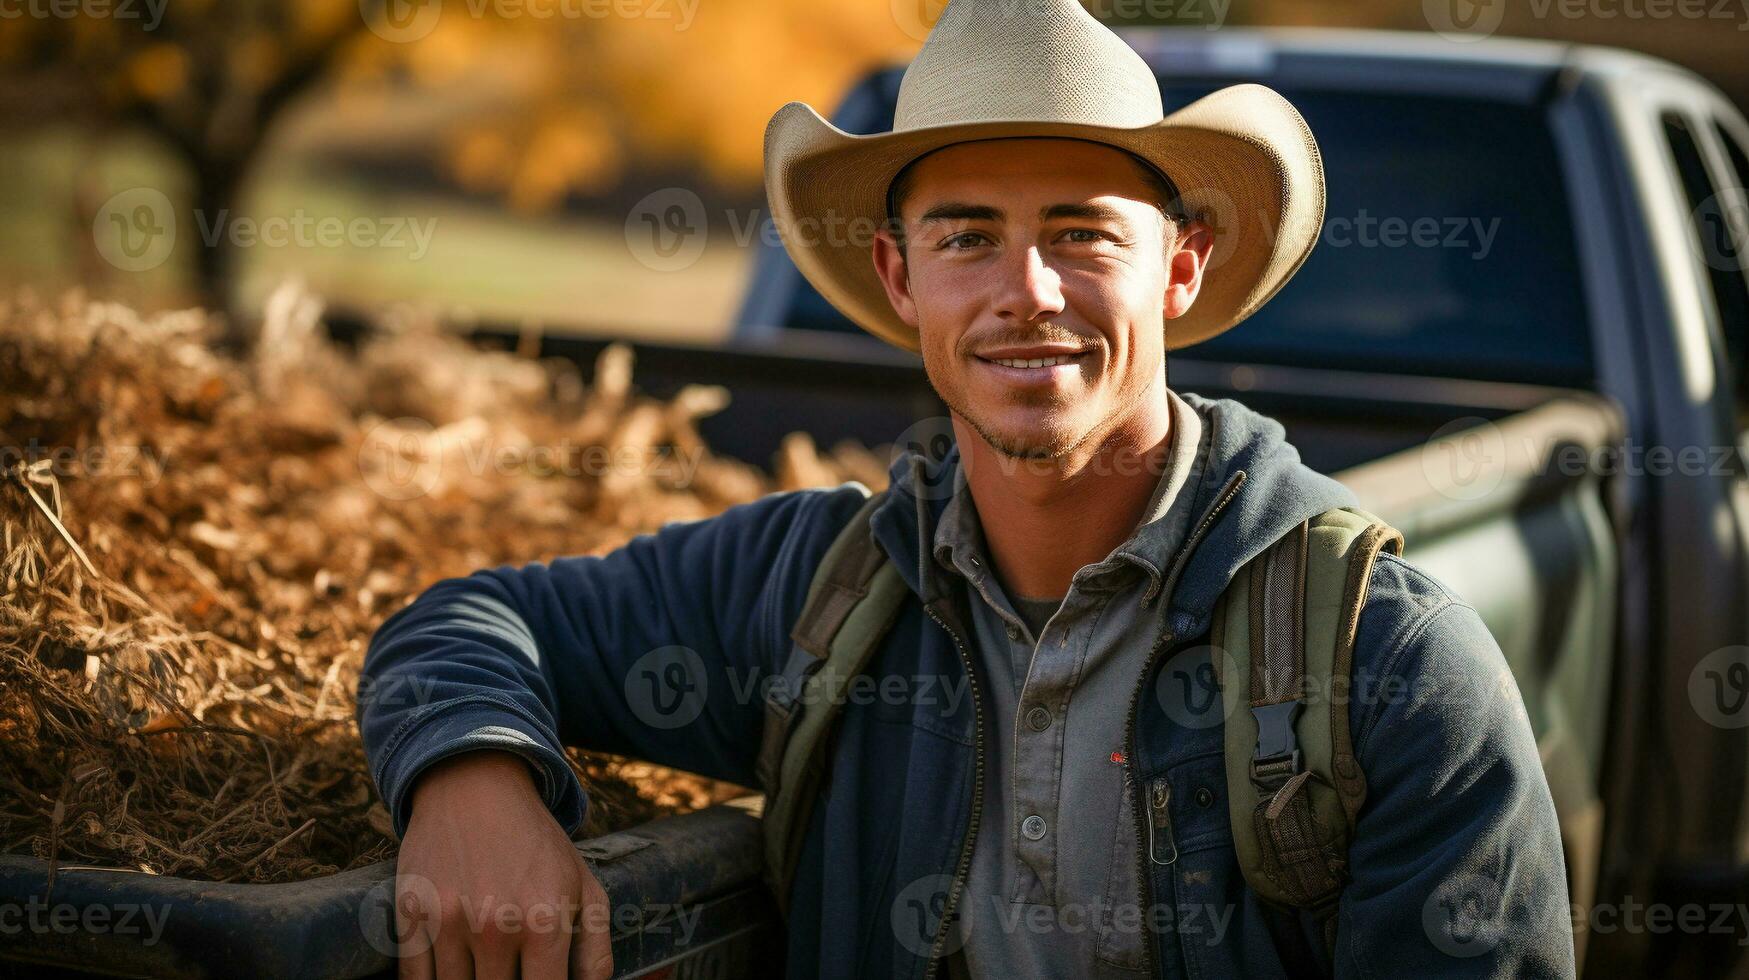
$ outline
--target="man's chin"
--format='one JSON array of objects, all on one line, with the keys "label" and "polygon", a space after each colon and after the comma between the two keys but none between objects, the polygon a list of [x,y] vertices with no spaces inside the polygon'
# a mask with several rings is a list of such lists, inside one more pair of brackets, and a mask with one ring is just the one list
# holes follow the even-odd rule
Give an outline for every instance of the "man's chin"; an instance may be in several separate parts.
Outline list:
[{"label": "man's chin", "polygon": [[974,427],[987,445],[1000,456],[1021,460],[1047,460],[1066,455],[1079,441],[1076,434],[1062,429],[1057,425],[1013,423],[981,425],[974,421]]}]

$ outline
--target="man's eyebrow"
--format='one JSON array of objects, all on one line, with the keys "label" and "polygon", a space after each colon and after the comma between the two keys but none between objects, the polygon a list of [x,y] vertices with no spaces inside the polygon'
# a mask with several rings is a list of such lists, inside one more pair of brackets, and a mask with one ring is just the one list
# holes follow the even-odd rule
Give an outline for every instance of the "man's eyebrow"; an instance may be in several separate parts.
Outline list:
[{"label": "man's eyebrow", "polygon": [[1128,222],[1123,212],[1112,206],[1095,202],[1065,203],[1047,206],[1040,211],[1041,220],[1049,220],[1057,218],[1073,218],[1108,221],[1128,226]]},{"label": "man's eyebrow", "polygon": [[[920,226],[939,221],[1001,221],[1006,215],[1002,210],[991,206],[957,202],[947,202],[928,208],[919,219]],[[1095,202],[1053,204],[1040,209],[1041,221],[1064,218],[1109,221],[1128,227],[1129,222],[1120,210],[1112,206]]]},{"label": "man's eyebrow", "polygon": [[973,221],[1001,221],[1005,212],[990,206],[956,202],[949,202],[930,207],[919,219],[919,225],[940,221],[964,220]]}]

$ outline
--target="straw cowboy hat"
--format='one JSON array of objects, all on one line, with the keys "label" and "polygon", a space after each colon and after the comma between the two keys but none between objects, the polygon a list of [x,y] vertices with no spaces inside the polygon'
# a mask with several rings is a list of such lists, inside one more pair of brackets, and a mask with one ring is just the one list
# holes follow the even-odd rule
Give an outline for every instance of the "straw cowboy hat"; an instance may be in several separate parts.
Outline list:
[{"label": "straw cowboy hat", "polygon": [[768,122],[764,144],[766,189],[775,224],[795,264],[822,296],[866,330],[904,349],[918,350],[918,334],[893,311],[872,263],[873,230],[885,224],[888,185],[906,164],[952,143],[1007,137],[1069,137],[1109,144],[1137,155],[1167,175],[1180,191],[1185,211],[1215,228],[1215,246],[1198,297],[1186,315],[1164,321],[1167,349],[1181,348],[1215,336],[1246,318],[1277,292],[1301,265],[1318,237],[1325,204],[1324,176],[1316,141],[1299,113],[1281,95],[1259,84],[1241,84],[1218,90],[1166,117],[1156,77],[1140,56],[1074,0],[951,0],[902,80],[892,132],[859,137],[837,129],[804,102],[790,102]]}]

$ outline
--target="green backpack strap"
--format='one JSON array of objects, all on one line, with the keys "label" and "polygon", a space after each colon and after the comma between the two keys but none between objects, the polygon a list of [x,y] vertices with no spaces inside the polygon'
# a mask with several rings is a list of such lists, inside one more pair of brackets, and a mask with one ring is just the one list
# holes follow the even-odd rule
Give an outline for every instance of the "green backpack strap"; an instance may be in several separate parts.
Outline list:
[{"label": "green backpack strap", "polygon": [[1367,788],[1351,744],[1348,708],[1356,630],[1378,552],[1402,553],[1403,535],[1373,515],[1353,507],[1328,511],[1300,525],[1240,570],[1217,605],[1212,642],[1219,653],[1212,659],[1223,694],[1225,714],[1225,757],[1231,826],[1240,867],[1249,886],[1268,903],[1311,910],[1323,923],[1327,951],[1333,949],[1336,904],[1348,877],[1347,850]]},{"label": "green backpack strap", "polygon": [[791,637],[795,644],[781,673],[772,678],[766,694],[764,731],[756,771],[765,793],[763,824],[766,878],[782,912],[787,916],[789,890],[813,807],[827,768],[831,728],[843,707],[849,682],[865,669],[911,591],[871,537],[870,516],[886,496],[885,492],[871,496],[838,535],[819,564]]}]

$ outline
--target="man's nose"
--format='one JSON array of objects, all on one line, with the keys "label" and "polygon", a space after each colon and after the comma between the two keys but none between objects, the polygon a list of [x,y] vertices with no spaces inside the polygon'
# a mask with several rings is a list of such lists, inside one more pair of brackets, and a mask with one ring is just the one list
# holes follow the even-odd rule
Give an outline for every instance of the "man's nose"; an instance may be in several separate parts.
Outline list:
[{"label": "man's nose", "polygon": [[999,279],[995,294],[995,312],[1000,316],[1024,322],[1060,314],[1064,307],[1060,276],[1046,263],[1036,246],[1010,252],[998,272]]}]

